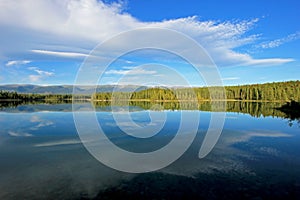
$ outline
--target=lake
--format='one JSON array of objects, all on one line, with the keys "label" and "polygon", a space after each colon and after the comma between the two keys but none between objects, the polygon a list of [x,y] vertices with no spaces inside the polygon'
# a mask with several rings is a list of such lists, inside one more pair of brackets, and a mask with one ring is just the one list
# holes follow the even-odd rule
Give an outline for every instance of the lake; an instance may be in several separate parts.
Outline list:
[{"label": "lake", "polygon": [[[122,105],[111,108],[108,102],[97,102],[95,106],[95,113],[98,121],[106,135],[112,143],[128,151],[139,153],[143,153],[157,150],[168,144],[174,138],[179,126],[182,113],[193,121],[193,116],[199,116],[200,122],[197,126],[196,135],[191,145],[180,158],[168,166],[157,171],[146,173],[131,173],[121,172],[104,165],[93,157],[82,143],[75,127],[72,110],[72,104],[38,104],[6,103],[1,102],[0,110],[0,199],[140,199],[268,199],[300,199],[300,127],[298,122],[287,119],[283,113],[276,109],[280,103],[228,102],[223,130],[215,145],[208,155],[200,159],[198,154],[209,126],[210,118],[213,113],[208,102],[199,105],[196,109],[187,105],[180,107],[171,103],[161,103],[159,107],[154,107],[148,102],[136,102],[129,106],[129,114],[134,122],[141,127],[151,124],[151,117],[162,114],[166,117],[162,129],[153,137],[140,139],[126,134],[118,126],[113,116],[113,110],[117,113],[125,112]],[[155,123],[152,124],[155,129]]]}]

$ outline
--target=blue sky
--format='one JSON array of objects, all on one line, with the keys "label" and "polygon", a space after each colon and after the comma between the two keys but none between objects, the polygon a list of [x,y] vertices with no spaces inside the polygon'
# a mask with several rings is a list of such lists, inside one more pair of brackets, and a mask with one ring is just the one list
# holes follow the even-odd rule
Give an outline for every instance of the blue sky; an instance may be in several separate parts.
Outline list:
[{"label": "blue sky", "polygon": [[[258,0],[239,1],[235,0],[222,1],[212,0],[208,1],[190,0],[156,0],[146,1],[136,0],[118,1],[106,0],[102,1],[90,0],[37,0],[18,1],[0,0],[0,84],[39,84],[44,85],[73,84],[79,69],[84,60],[88,58],[90,51],[103,42],[120,33],[138,28],[164,28],[174,30],[186,35],[202,45],[216,65],[224,85],[231,85],[292,80],[298,80],[300,76],[300,17],[299,13],[300,7],[299,1],[293,0],[264,1]],[[186,78],[193,85],[204,85],[203,80],[196,75],[192,66],[178,58],[168,55],[164,52],[154,52],[141,51],[125,55],[117,60],[104,72],[104,76],[100,83],[105,84],[114,84],[118,82],[125,84],[140,84],[161,81],[156,77],[162,77],[168,75],[165,67],[170,67]],[[135,38],[129,38],[121,44],[126,47],[135,42]],[[169,76],[168,80],[176,86],[176,78]],[[104,56],[111,57],[114,53],[108,51]],[[120,81],[125,75],[126,81]],[[178,47],[178,51],[183,50]]]}]

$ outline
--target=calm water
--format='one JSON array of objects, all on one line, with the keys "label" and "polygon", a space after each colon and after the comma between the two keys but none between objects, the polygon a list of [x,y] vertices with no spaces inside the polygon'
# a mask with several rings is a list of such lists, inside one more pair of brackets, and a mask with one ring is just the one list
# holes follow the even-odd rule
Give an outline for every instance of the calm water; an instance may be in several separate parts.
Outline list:
[{"label": "calm water", "polygon": [[[105,166],[93,158],[83,146],[76,131],[70,104],[47,105],[43,104],[31,105],[21,105],[9,107],[3,106],[0,113],[0,199],[83,199],[87,198],[106,199],[116,198],[145,199],[180,199],[184,198],[227,199],[252,199],[283,198],[300,199],[300,131],[299,124],[295,122],[292,127],[282,113],[273,109],[274,105],[249,103],[245,106],[228,105],[228,110],[223,131],[214,149],[203,159],[198,159],[198,153],[209,124],[211,113],[209,109],[195,110],[183,110],[182,112],[198,114],[200,119],[197,135],[191,146],[180,159],[164,169],[154,172],[142,174],[133,174],[116,171]],[[130,114],[134,121],[141,126],[150,123],[149,113],[163,112],[167,116],[164,128],[158,135],[149,139],[139,140],[124,134],[116,125],[109,107],[98,107],[96,115],[107,136],[118,146],[127,150],[135,152],[146,152],[161,148],[171,140],[176,132],[180,122],[180,112],[172,110],[148,111],[147,104],[132,106]]]}]

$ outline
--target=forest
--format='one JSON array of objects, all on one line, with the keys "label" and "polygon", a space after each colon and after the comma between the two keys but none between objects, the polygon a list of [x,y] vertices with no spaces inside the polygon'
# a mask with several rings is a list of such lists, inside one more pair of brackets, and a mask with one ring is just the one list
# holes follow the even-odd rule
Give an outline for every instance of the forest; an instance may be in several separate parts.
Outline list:
[{"label": "forest", "polygon": [[[125,100],[138,101],[160,101],[164,102],[195,101],[225,100],[255,101],[280,101],[284,102],[291,101],[300,101],[300,81],[289,81],[285,82],[281,82],[258,84],[236,86],[214,87],[205,87],[183,88],[175,88],[159,87],[149,88],[134,92],[102,92],[93,94],[92,97],[84,94],[80,95],[76,95],[76,98],[97,101],[112,101],[110,100],[119,101]],[[32,101],[71,100],[73,98],[72,94],[31,94],[19,93],[12,91],[0,91],[0,100],[9,100]]]},{"label": "forest", "polygon": [[92,98],[94,100],[100,100],[104,101],[115,100],[126,100],[163,101],[196,101],[219,100],[225,100],[258,101],[300,101],[300,81],[289,81],[287,82],[278,82],[272,83],[258,84],[235,86],[215,87],[206,87],[184,88],[160,88],[162,87],[149,88],[144,90],[131,93],[126,92],[122,92],[108,93],[107,92],[94,94]]},{"label": "forest", "polygon": [[68,100],[72,100],[72,95],[70,94],[28,94],[18,93],[14,91],[1,91],[0,89],[0,100],[10,100],[29,101],[50,101]]}]

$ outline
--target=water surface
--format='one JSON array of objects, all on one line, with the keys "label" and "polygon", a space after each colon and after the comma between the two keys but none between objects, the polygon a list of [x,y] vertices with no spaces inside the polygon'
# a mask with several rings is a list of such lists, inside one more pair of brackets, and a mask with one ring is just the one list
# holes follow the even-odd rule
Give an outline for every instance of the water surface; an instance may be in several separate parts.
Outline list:
[{"label": "water surface", "polygon": [[[71,104],[39,104],[2,106],[0,116],[0,199],[42,199],[127,198],[151,199],[155,198],[176,199],[188,198],[225,199],[242,198],[246,199],[285,198],[300,199],[300,181],[300,130],[299,125],[296,121],[291,126],[289,120],[284,118],[284,114],[273,108],[279,105],[264,103],[233,103],[227,105],[226,121],[221,136],[212,151],[203,159],[198,159],[198,153],[209,124],[211,113],[207,104],[196,110],[173,108],[165,104],[165,109],[155,110],[146,102],[130,106],[130,114],[134,122],[142,126],[150,123],[149,112],[164,112],[167,117],[164,128],[158,134],[151,138],[142,140],[126,135],[115,123],[110,107],[106,105],[100,105],[96,108],[98,121],[113,143],[124,149],[135,152],[146,152],[161,148],[172,140],[178,128],[180,121],[181,112],[196,112],[200,117],[200,122],[195,140],[182,157],[169,166],[156,172],[141,174],[131,174],[117,171],[107,167],[93,158],[81,143],[74,124]],[[122,112],[122,105],[118,109]]]}]

